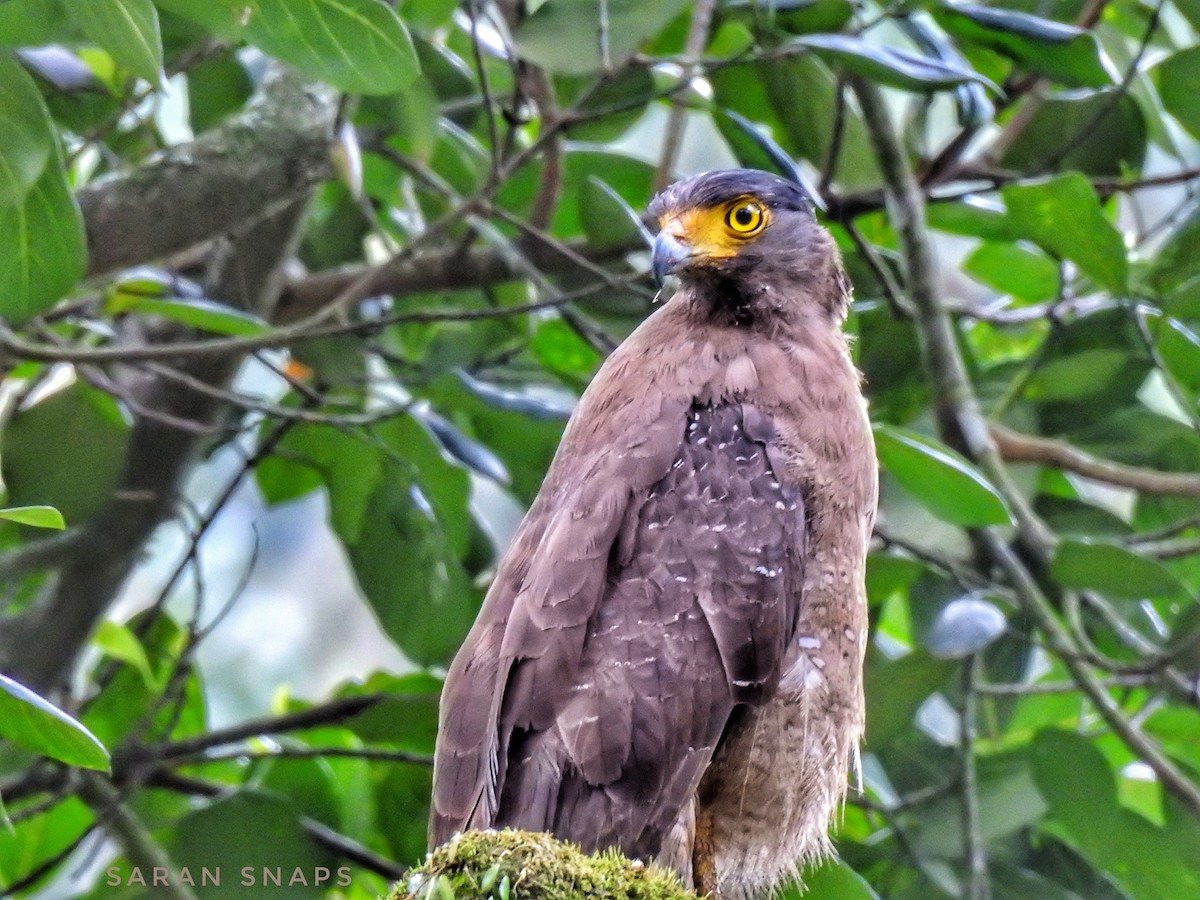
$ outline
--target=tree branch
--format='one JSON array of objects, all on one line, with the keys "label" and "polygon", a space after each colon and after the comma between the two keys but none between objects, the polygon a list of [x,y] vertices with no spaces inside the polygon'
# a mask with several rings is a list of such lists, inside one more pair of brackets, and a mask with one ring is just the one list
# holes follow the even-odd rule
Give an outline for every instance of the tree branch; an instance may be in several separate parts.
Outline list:
[{"label": "tree branch", "polygon": [[[567,274],[580,270],[579,257],[597,265],[621,259],[629,253],[644,248],[640,242],[621,246],[594,248],[581,242],[564,244],[570,253],[560,252],[533,237],[518,242],[518,253],[504,252],[492,247],[432,251],[403,258],[385,265],[371,281],[369,294],[407,295],[481,287],[527,277],[527,268],[517,263],[518,256],[531,261],[547,276]],[[337,270],[319,273],[292,281],[283,290],[273,319],[279,323],[290,323],[306,318],[354,288],[371,269],[366,266],[353,266]],[[347,302],[364,298],[361,293]]]},{"label": "tree branch", "polygon": [[[132,430],[124,471],[108,501],[80,529],[75,550],[33,606],[0,624],[0,668],[37,690],[50,690],[69,672],[78,651],[123,584],[150,533],[173,511],[178,486],[200,443],[199,435],[164,424],[159,415],[139,417]],[[313,175],[312,157],[323,151],[333,126],[337,106],[333,93],[309,88],[297,75],[281,70],[266,77],[261,96],[240,127],[224,133],[234,156],[249,154],[246,143],[261,140],[259,165],[308,174],[286,182],[298,189]],[[263,210],[240,209],[242,221],[258,212],[260,218],[229,238],[218,249],[206,288],[209,296],[260,315],[269,314],[280,286],[279,265],[292,254],[305,204],[294,196],[269,198],[260,192],[256,199],[273,208],[262,218]],[[157,160],[125,182],[137,200],[137,226],[131,231],[129,200],[114,194],[105,205],[93,208],[93,224],[119,240],[139,241],[147,228],[201,239],[199,231],[177,227],[174,222],[205,216],[172,198],[170,213],[153,214],[166,189],[164,165]],[[224,404],[166,379],[125,372],[117,375],[138,405],[168,418],[211,423]],[[188,360],[188,374],[215,386],[225,385],[235,372],[239,356]],[[169,346],[189,333],[173,325],[139,334],[132,323],[123,340]],[[229,160],[217,159],[217,145],[209,141],[187,178],[209,179],[201,162],[211,159],[218,176]],[[192,202],[221,206],[221,198],[188,194],[182,194]],[[121,265],[127,256],[102,255],[103,265]],[[167,252],[164,243],[145,253]],[[248,130],[256,122],[261,133]],[[292,140],[284,138],[290,124]]]},{"label": "tree branch", "polygon": [[1096,480],[1142,492],[1196,498],[1200,498],[1200,476],[1184,473],[1173,473],[1127,465],[1093,456],[1063,441],[1020,433],[992,422],[990,432],[1004,460],[1012,462],[1034,462],[1052,466]]},{"label": "tree branch", "polygon": [[191,142],[168,149],[129,173],[95,182],[77,193],[88,237],[89,275],[94,276],[154,260],[217,237],[292,202],[332,174],[330,112],[337,100],[328,88],[307,82],[287,71],[275,68],[265,77],[258,94],[241,114]]},{"label": "tree branch", "polygon": [[262,735],[274,735],[307,729],[342,721],[371,707],[383,699],[385,695],[371,694],[356,697],[342,698],[293,713],[250,720],[227,728],[206,732],[180,741],[132,750],[132,755],[123,758],[119,755],[114,761],[114,770],[131,765],[137,765],[149,760],[157,762],[197,755],[211,748],[229,745]]}]

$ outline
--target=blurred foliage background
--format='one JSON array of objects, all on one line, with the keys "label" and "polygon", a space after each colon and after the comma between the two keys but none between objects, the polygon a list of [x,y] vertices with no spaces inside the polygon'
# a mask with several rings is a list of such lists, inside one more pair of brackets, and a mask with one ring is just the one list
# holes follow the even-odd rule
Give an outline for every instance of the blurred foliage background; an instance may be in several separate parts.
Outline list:
[{"label": "blurred foliage background", "polygon": [[[656,188],[679,174],[736,164],[806,178],[844,255],[857,294],[850,325],[875,420],[884,491],[868,574],[872,619],[863,792],[852,795],[836,837],[841,859],[805,876],[820,898],[1182,898],[1200,897],[1200,406],[1200,3],[1194,0],[1019,0],[983,5],[940,0],[542,0],[3,0],[0,4],[0,519],[0,895],[28,897],[376,896],[422,856],[440,676],[474,616],[499,551],[537,488],[573,403],[605,355],[652,307],[641,211]],[[197,884],[127,884],[156,865],[189,870]],[[222,867],[222,886],[200,885],[202,867]]]}]

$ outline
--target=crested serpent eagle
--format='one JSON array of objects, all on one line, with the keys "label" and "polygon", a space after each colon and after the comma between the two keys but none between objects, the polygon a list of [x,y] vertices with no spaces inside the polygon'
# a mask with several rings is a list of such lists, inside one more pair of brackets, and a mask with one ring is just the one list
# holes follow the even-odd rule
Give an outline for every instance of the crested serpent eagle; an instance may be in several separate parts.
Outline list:
[{"label": "crested serpent eagle", "polygon": [[664,190],[649,207],[660,229],[652,252],[655,273],[679,275],[680,289],[607,359],[575,409],[544,483],[498,569],[480,614],[446,678],[435,764],[431,840],[435,846],[462,829],[506,826],[548,832],[591,849],[608,847],[676,869],[686,883],[723,898],[756,898],[830,848],[826,831],[845,793],[864,723],[862,667],[867,630],[863,567],[875,509],[877,478],[869,421],[842,327],[850,297],[836,246],[797,185],[766,173],[733,169],[690,177]]}]

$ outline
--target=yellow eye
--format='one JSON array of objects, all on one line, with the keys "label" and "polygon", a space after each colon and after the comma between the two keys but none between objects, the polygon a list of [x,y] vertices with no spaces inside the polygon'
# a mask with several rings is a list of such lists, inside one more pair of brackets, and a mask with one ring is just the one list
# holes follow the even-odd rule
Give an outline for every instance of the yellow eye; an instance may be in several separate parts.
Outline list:
[{"label": "yellow eye", "polygon": [[731,232],[742,237],[753,235],[764,227],[766,220],[766,216],[762,205],[755,200],[744,198],[740,198],[730,204],[725,215],[725,223]]}]

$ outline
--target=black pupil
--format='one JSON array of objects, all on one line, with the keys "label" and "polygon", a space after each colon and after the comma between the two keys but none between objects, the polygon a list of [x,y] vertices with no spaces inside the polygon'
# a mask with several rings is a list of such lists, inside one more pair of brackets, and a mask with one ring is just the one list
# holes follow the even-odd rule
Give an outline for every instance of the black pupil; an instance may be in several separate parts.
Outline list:
[{"label": "black pupil", "polygon": [[734,220],[737,225],[744,228],[751,226],[755,218],[755,213],[753,207],[745,205],[736,209],[734,213]]}]

